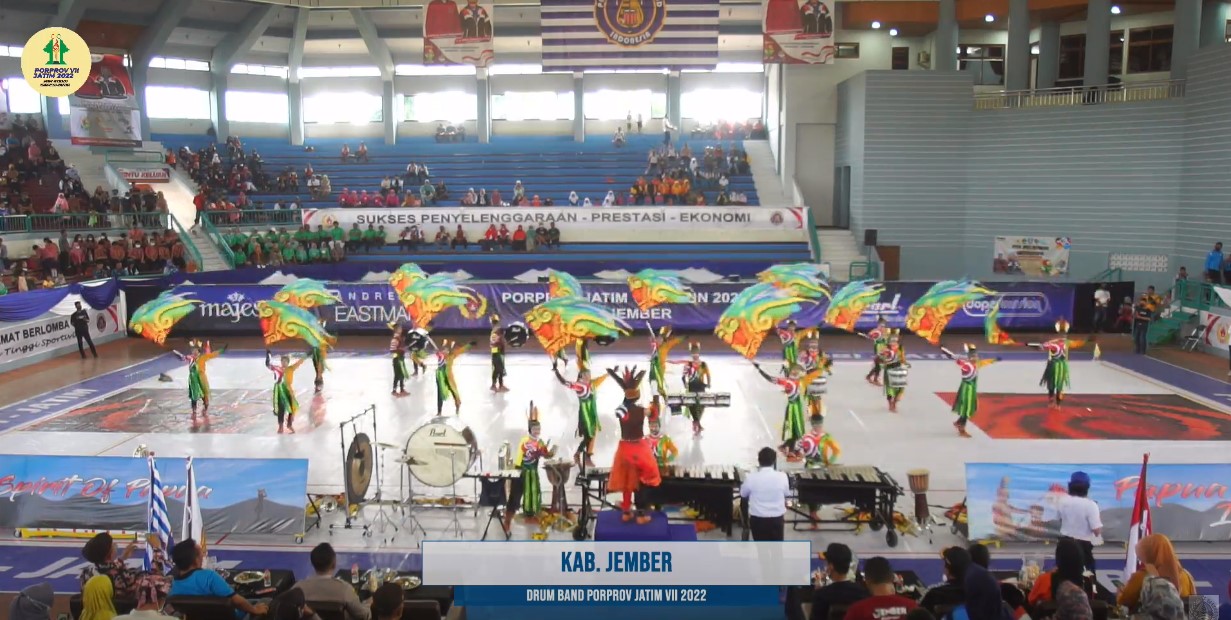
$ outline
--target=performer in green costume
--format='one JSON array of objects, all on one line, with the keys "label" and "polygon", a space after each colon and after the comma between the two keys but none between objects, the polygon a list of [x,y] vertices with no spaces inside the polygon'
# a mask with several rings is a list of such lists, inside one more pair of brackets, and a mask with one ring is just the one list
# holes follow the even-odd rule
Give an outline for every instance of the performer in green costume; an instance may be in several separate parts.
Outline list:
[{"label": "performer in green costume", "polygon": [[977,386],[979,369],[994,363],[999,359],[980,360],[976,347],[968,344],[965,348],[966,352],[966,358],[959,357],[947,349],[942,347],[942,353],[957,363],[961,373],[961,382],[952,409],[959,418],[953,423],[960,437],[967,438],[971,437],[966,430],[967,423],[978,411],[978,395]]},{"label": "performer in green costume", "polygon": [[226,350],[225,346],[216,351],[212,351],[210,342],[190,341],[191,350],[187,355],[174,351],[180,359],[188,363],[188,388],[192,419],[196,420],[198,400],[203,404],[203,415],[207,417],[210,403],[210,388],[206,371],[206,363],[222,354]]},{"label": "performer in green costume", "polygon": [[580,467],[586,468],[595,466],[592,460],[594,439],[600,429],[597,410],[596,391],[608,375],[601,375],[596,378],[592,379],[588,370],[580,371],[576,382],[567,381],[560,372],[557,366],[553,364],[553,372],[560,384],[568,388],[578,396],[578,420],[576,433],[582,440],[574,454],[574,462]]}]

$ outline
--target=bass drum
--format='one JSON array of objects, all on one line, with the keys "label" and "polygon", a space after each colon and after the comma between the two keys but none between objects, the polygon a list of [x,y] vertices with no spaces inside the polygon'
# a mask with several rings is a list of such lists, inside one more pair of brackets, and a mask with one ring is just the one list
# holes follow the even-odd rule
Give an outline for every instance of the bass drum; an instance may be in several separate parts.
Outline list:
[{"label": "bass drum", "polygon": [[433,487],[448,487],[461,480],[476,460],[479,453],[476,438],[472,431],[457,418],[449,415],[434,418],[413,432],[406,443],[405,452],[411,463],[408,467],[410,474],[422,484]]},{"label": "bass drum", "polygon": [[601,346],[605,347],[615,343],[617,339],[613,336],[602,335],[594,338],[595,343]]},{"label": "bass drum", "polygon": [[524,323],[519,322],[515,322],[510,324],[503,329],[503,336],[508,345],[513,348],[519,348],[527,343],[529,335],[529,331]]},{"label": "bass drum", "polygon": [[422,351],[427,347],[428,339],[428,332],[422,329],[413,329],[405,337],[405,342],[408,349],[414,352]]}]

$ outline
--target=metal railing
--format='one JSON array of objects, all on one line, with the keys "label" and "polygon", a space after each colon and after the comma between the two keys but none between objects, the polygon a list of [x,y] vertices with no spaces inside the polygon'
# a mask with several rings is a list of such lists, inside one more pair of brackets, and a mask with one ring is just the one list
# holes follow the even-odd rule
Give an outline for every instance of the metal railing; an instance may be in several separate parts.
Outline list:
[{"label": "metal railing", "polygon": [[1061,107],[1115,103],[1126,103],[1152,101],[1179,98],[1185,96],[1185,82],[1180,80],[1123,83],[1114,85],[1087,87],[1071,87],[985,93],[976,93],[974,97],[974,109],[979,110]]},{"label": "metal railing", "polygon": [[164,229],[168,227],[164,214],[154,213],[111,214],[107,213],[69,213],[59,214],[13,215],[0,217],[0,232],[14,234],[58,231],[64,226],[68,232],[91,232],[127,229],[135,222],[148,229]]},{"label": "metal railing", "polygon": [[201,228],[206,234],[208,238],[215,246],[226,264],[231,268],[236,268],[235,256],[224,235],[210,222],[210,218],[202,218],[201,223]]},{"label": "metal railing", "polygon": [[808,228],[809,242],[813,263],[822,263],[822,249],[820,243],[811,209],[810,207],[804,207],[805,211],[805,224]]},{"label": "metal railing", "polygon": [[169,215],[170,224],[170,228],[176,232],[180,239],[184,244],[187,254],[198,271],[204,269],[202,255],[189,234],[173,215]]},{"label": "metal railing", "polygon": [[269,209],[258,209],[260,210],[205,211],[201,220],[207,220],[215,226],[225,227],[238,226],[270,226],[299,228],[302,224],[302,216],[300,210],[284,209],[279,210]]},{"label": "metal railing", "polygon": [[105,162],[109,164],[122,163],[143,163],[147,164],[152,163],[157,163],[162,164],[166,162],[165,156],[162,152],[147,150],[136,150],[132,151],[113,151],[107,152],[104,156]]},{"label": "metal railing", "polygon": [[849,264],[848,271],[848,281],[852,282],[868,280],[875,280],[879,279],[879,263],[875,261],[866,260],[864,261],[853,261]]},{"label": "metal railing", "polygon": [[1087,281],[1093,283],[1106,282],[1123,282],[1123,272],[1121,268],[1108,268],[1096,274]]}]

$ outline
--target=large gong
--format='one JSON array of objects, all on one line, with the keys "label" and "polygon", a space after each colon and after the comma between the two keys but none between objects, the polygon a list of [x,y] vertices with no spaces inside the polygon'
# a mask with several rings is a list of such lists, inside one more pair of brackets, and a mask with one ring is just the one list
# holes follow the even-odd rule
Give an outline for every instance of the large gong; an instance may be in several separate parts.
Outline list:
[{"label": "large gong", "polygon": [[477,441],[472,431],[456,417],[442,416],[433,419],[413,432],[407,442],[405,452],[411,463],[407,467],[414,478],[425,485],[435,487],[446,487],[452,485],[462,478],[478,457]]},{"label": "large gong", "polygon": [[353,438],[346,455],[345,484],[348,500],[351,504],[362,502],[365,498],[371,482],[374,463],[373,448],[369,438],[366,434],[360,433]]}]

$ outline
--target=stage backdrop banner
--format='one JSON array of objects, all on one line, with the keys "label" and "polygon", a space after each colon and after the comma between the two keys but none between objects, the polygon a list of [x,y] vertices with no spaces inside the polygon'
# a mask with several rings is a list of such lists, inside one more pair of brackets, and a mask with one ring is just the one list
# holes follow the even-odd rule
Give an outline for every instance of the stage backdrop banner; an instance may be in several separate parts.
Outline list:
[{"label": "stage backdrop banner", "polygon": [[1035,237],[997,236],[994,244],[993,273],[1009,275],[1025,275],[1031,277],[1040,277],[1061,276],[1068,273],[1069,257],[1071,246],[1071,237]]},{"label": "stage backdrop banner", "polygon": [[1231,316],[1201,310],[1199,318],[1200,335],[1199,346],[1207,353],[1221,357],[1228,356],[1231,343]]},{"label": "stage backdrop banner", "polygon": [[[1120,464],[1040,464],[968,463],[966,468],[969,539],[1024,540],[1053,540],[1059,537],[1059,521],[1056,510],[1057,503],[1066,493],[1067,483],[1073,471],[1085,471],[1091,478],[1089,497],[1099,504],[1105,541],[1123,541],[1127,537],[1141,466],[1140,462]],[[1150,464],[1148,471],[1148,496],[1151,502],[1151,517],[1155,531],[1164,532],[1174,541],[1231,541],[1231,464]]]},{"label": "stage backdrop banner", "polygon": [[425,65],[473,65],[479,67],[488,67],[494,59],[493,30],[493,8],[491,4],[470,0],[460,8],[455,0],[432,0],[426,5],[423,32],[423,61]]},{"label": "stage backdrop banner", "polygon": [[[565,207],[525,208],[444,208],[410,209],[350,208],[301,210],[303,224],[313,226],[323,225],[327,228],[336,222],[349,230],[355,223],[364,229],[370,224],[394,229],[395,233],[408,226],[431,227],[446,226],[451,233],[457,225],[463,225],[471,239],[478,239],[489,225],[507,225],[512,230],[517,224],[531,227],[556,223],[558,227],[579,226],[589,229],[635,231],[649,228],[668,229],[747,230],[804,230],[806,215],[802,208],[681,206],[677,207],[623,207],[616,209]],[[425,235],[430,239],[434,233],[429,229]]]},{"label": "stage backdrop banner", "polygon": [[[79,295],[69,294],[49,311],[38,317],[27,321],[0,323],[0,371],[10,369],[30,362],[32,358],[44,359],[76,351],[77,345],[74,329],[69,320],[69,316],[74,310],[74,302],[82,300]],[[121,291],[111,304],[101,309],[82,304],[90,317],[89,330],[92,338],[96,344],[124,338],[127,334],[127,319],[125,297]]]},{"label": "stage backdrop banner", "polygon": [[837,50],[834,45],[837,3],[826,0],[762,0],[763,22],[763,62],[786,64],[834,64]]},{"label": "stage backdrop banner", "polygon": [[[81,528],[107,530],[145,531],[149,481],[148,463],[145,458],[117,457],[0,455],[0,528]],[[231,459],[197,458],[193,460],[206,533],[213,539],[225,534],[302,534],[308,467],[307,459]],[[187,475],[184,458],[157,458],[171,524],[179,524],[182,520]]]},{"label": "stage backdrop banner", "polygon": [[[749,283],[694,284],[694,304],[665,304],[643,313],[633,301],[625,284],[582,284],[587,298],[607,306],[635,329],[642,329],[647,321],[656,326],[669,325],[679,330],[712,331],[723,311]],[[176,292],[201,301],[197,311],[184,318],[173,328],[176,336],[259,332],[256,303],[272,298],[279,285],[184,285],[174,288]],[[388,331],[387,322],[408,321],[393,289],[384,283],[330,284],[342,303],[318,309],[331,331]],[[1071,317],[1073,302],[1072,288],[1045,284],[1013,283],[1002,287],[1001,326],[1019,329],[1045,329],[1061,317]],[[522,318],[532,307],[548,300],[547,284],[519,283],[471,283],[467,284],[489,301],[489,311],[509,321]],[[873,306],[859,322],[860,329],[872,329],[878,316],[884,316],[893,327],[903,328],[907,307],[928,290],[930,282],[890,283],[880,303]],[[951,320],[950,329],[981,329],[992,300],[971,302]],[[449,330],[489,328],[487,318],[465,319],[457,310],[442,312],[431,327]],[[795,317],[802,326],[820,325],[826,306],[812,305]]]},{"label": "stage backdrop banner", "polygon": [[95,146],[139,147],[142,141],[139,111],[139,99],[122,56],[112,54],[92,55],[92,63],[89,76],[84,84],[70,99],[70,132],[72,144]]},{"label": "stage backdrop banner", "polygon": [[541,4],[543,70],[579,72],[594,69],[649,68],[677,70],[684,69],[714,69],[718,63],[719,0],[544,0]]}]

